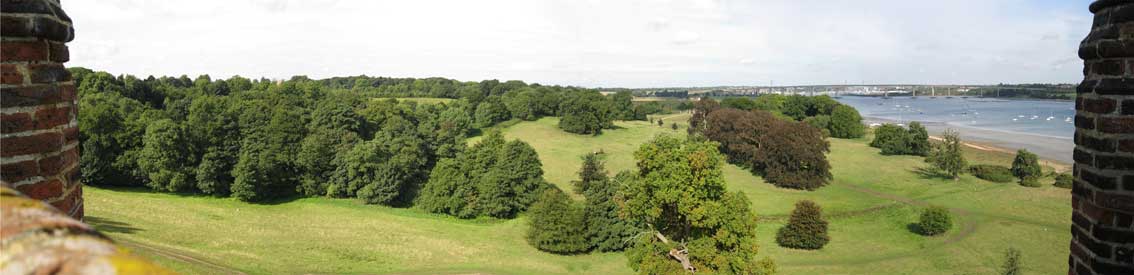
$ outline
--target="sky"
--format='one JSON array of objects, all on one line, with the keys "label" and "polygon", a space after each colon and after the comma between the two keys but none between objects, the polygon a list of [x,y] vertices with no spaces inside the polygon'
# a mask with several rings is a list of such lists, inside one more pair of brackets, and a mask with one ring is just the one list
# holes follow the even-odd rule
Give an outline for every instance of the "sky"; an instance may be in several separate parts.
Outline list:
[{"label": "sky", "polygon": [[402,1],[304,0],[76,0],[63,2],[76,30],[69,64],[119,74],[169,76],[209,74],[213,79],[234,76],[280,79],[302,74],[312,78],[360,75],[400,77],[444,77],[467,81],[493,79],[591,87],[674,87],[768,85],[1074,83],[1082,79],[1082,61],[1076,57],[1077,45],[1089,31],[1092,16],[1087,10],[1090,0],[959,0],[937,1],[903,0],[638,0],[616,1],[580,0],[424,0]]}]

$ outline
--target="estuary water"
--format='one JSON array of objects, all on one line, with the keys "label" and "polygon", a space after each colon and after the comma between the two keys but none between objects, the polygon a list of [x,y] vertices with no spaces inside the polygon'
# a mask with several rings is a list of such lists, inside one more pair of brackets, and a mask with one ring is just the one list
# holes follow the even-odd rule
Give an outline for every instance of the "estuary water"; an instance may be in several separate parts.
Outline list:
[{"label": "estuary water", "polygon": [[954,129],[960,132],[963,140],[977,141],[1011,149],[1025,148],[1038,154],[1042,157],[1067,163],[1071,163],[1071,153],[1074,147],[1073,140],[1074,130],[1074,101],[1009,100],[988,98],[935,97],[893,97],[889,98],[873,97],[844,96],[836,100],[857,108],[867,123],[907,123],[911,121],[920,121],[932,132],[938,134],[946,129]]}]

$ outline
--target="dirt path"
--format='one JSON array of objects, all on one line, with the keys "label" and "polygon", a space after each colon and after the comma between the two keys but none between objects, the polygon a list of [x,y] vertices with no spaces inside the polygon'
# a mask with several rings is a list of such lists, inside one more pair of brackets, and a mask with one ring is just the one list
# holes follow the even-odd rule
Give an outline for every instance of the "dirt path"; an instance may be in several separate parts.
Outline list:
[{"label": "dirt path", "polygon": [[122,239],[116,239],[115,242],[122,246],[135,250],[143,251],[171,259],[207,268],[216,272],[215,274],[236,274],[245,275],[247,274],[233,268],[212,262],[196,258],[192,256],[188,255],[183,252],[172,249],[157,247]]}]

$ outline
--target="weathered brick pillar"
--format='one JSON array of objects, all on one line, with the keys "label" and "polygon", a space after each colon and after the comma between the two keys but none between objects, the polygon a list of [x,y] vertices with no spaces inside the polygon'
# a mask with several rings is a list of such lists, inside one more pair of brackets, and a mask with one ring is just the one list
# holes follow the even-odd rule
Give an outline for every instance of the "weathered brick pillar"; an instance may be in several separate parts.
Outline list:
[{"label": "weathered brick pillar", "polygon": [[1080,44],[1079,55],[1084,61],[1084,80],[1078,88],[1074,160],[1075,164],[1075,180],[1073,190],[1072,241],[1070,246],[1069,273],[1082,275],[1091,274],[1134,274],[1134,0],[1100,0],[1090,4],[1090,10],[1095,16],[1090,34]]},{"label": "weathered brick pillar", "polygon": [[68,49],[64,43],[72,40],[74,33],[70,19],[63,11],[58,0],[0,0],[0,93],[0,167],[0,180],[14,187],[26,195],[49,203],[70,216],[80,219],[84,213],[78,163],[79,155],[76,92],[69,73],[62,64],[70,59]]}]

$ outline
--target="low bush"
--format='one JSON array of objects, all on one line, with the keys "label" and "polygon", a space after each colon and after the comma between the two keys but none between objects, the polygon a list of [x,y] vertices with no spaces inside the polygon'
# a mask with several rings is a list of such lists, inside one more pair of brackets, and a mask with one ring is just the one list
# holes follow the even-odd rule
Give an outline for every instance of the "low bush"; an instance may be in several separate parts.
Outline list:
[{"label": "low bush", "polygon": [[1039,177],[1026,177],[1022,179],[1021,178],[1020,184],[1021,186],[1030,187],[1041,187],[1042,185],[1039,181]]},{"label": "low bush", "polygon": [[1005,183],[1013,181],[1015,178],[1010,168],[1004,166],[994,165],[972,165],[969,169],[972,174],[976,177],[984,180],[1001,183]]},{"label": "low bush", "polygon": [[1056,174],[1055,179],[1054,186],[1061,188],[1072,188],[1073,178],[1072,174],[1068,173],[1061,173],[1057,175]]},{"label": "low bush", "polygon": [[947,208],[939,206],[930,206],[922,212],[917,227],[920,234],[928,236],[938,235],[947,231],[951,228],[952,224],[951,214]]}]

